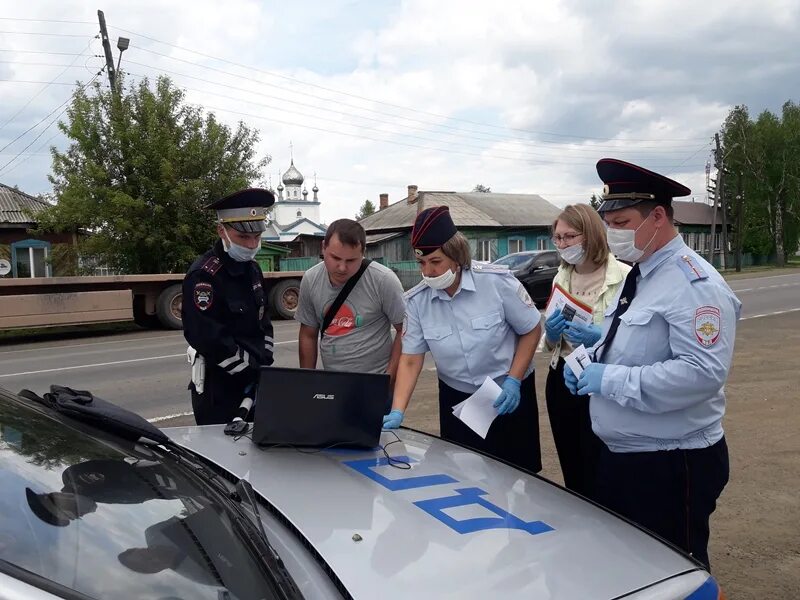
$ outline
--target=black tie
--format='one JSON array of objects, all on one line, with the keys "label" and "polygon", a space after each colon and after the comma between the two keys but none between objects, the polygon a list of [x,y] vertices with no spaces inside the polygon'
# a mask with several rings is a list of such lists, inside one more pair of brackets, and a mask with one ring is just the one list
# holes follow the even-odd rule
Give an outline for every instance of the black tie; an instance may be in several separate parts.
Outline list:
[{"label": "black tie", "polygon": [[639,265],[637,262],[626,277],[618,303],[614,313],[612,323],[604,339],[594,352],[594,362],[600,362],[604,353],[610,346],[616,334],[620,322],[620,318],[628,309],[636,294],[637,282],[637,278],[640,273]]}]

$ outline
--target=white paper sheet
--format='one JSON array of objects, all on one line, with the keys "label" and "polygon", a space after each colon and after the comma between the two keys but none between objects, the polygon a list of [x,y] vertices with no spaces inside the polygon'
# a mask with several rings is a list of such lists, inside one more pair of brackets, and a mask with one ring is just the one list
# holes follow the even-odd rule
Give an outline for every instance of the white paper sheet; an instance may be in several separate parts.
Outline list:
[{"label": "white paper sheet", "polygon": [[498,415],[497,409],[492,405],[503,389],[488,376],[479,389],[467,399],[453,407],[453,414],[484,439],[485,439],[491,424]]},{"label": "white paper sheet", "polygon": [[577,377],[579,377],[583,371],[592,361],[586,349],[582,343],[571,353],[564,359],[566,363]]}]

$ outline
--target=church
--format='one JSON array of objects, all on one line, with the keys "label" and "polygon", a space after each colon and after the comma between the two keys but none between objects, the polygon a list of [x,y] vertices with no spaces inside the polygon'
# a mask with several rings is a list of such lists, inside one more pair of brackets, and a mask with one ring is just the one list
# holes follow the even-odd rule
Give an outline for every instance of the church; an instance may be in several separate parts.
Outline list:
[{"label": "church", "polygon": [[262,240],[270,242],[291,242],[301,235],[306,235],[324,237],[326,228],[320,221],[320,202],[318,198],[319,189],[315,183],[311,190],[313,194],[312,198],[308,199],[308,191],[304,184],[304,177],[295,166],[292,157],[290,166],[282,176],[277,188],[273,190],[276,200],[271,212],[266,231],[262,235]]}]

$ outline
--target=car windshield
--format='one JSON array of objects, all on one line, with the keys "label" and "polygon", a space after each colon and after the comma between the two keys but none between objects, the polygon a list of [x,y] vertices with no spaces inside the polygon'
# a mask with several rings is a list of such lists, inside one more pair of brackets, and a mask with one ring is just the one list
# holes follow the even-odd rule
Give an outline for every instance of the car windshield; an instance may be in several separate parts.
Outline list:
[{"label": "car windshield", "polygon": [[0,559],[68,588],[96,598],[205,598],[258,599],[276,597],[274,584],[235,521],[236,515],[213,491],[176,460],[148,446],[93,437],[14,400],[0,391]]},{"label": "car windshield", "polygon": [[494,261],[495,265],[507,266],[508,268],[513,270],[518,269],[525,265],[535,258],[535,255],[527,254],[511,254]]}]

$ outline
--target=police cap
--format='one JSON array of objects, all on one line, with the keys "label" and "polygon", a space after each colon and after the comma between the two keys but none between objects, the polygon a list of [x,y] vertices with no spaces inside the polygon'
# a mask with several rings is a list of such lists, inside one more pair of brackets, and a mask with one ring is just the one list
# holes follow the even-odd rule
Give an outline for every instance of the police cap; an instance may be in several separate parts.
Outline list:
[{"label": "police cap", "polygon": [[644,201],[655,201],[666,206],[670,205],[672,198],[686,196],[692,192],[689,188],[669,178],[639,166],[621,160],[609,158],[600,159],[596,166],[598,174],[605,185],[602,197],[604,201],[598,209],[600,213],[608,212],[630,207]]},{"label": "police cap", "polygon": [[411,243],[416,256],[423,256],[431,253],[440,248],[456,234],[457,230],[452,220],[447,206],[438,206],[423,210],[417,216],[411,234]]},{"label": "police cap", "polygon": [[243,233],[249,233],[262,232],[266,230],[266,209],[274,204],[274,195],[268,190],[260,188],[249,188],[238,191],[212,203],[204,208],[216,210],[218,223],[230,226]]}]

